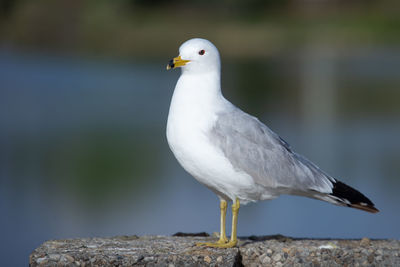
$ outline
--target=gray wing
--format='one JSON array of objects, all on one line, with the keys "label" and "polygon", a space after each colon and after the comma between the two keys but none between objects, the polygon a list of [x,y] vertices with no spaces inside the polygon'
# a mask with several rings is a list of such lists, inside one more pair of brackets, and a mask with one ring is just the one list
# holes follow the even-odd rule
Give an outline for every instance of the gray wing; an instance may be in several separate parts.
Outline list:
[{"label": "gray wing", "polygon": [[288,143],[287,143],[256,118],[245,113],[236,107],[232,106],[228,111],[219,113],[217,120],[210,133],[211,142],[219,147],[235,168],[248,174],[253,178],[256,183],[267,188],[280,188],[286,193],[299,194],[314,191],[325,193],[331,193],[334,179],[323,172],[315,165],[302,156],[293,152]]}]

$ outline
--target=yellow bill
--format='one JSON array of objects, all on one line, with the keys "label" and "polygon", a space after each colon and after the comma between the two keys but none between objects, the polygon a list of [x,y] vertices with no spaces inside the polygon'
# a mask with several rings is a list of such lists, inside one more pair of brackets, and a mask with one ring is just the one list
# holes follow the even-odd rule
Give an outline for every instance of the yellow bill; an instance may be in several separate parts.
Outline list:
[{"label": "yellow bill", "polygon": [[181,67],[185,65],[189,62],[191,61],[189,60],[185,60],[180,57],[182,56],[178,56],[178,57],[173,58],[168,64],[166,68],[168,70],[173,69],[179,67]]}]

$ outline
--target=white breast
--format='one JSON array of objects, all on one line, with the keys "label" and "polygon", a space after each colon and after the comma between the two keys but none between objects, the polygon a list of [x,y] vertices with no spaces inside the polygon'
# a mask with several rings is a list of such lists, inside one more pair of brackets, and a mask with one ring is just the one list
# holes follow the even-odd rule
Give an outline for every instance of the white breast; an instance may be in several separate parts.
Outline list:
[{"label": "white breast", "polygon": [[[213,126],[216,120],[218,111],[224,107],[226,101],[218,89],[208,83],[214,79],[207,79],[207,77],[203,77],[198,81],[193,81],[194,77],[186,77],[183,74],[178,81],[171,103],[168,119],[167,128],[167,137],[170,148],[181,165],[187,171],[200,182],[210,188],[222,198],[234,200],[237,197],[245,203],[250,200],[256,200],[259,193],[253,182],[253,179],[245,173],[235,170],[229,161],[218,148],[214,147],[209,140],[207,134]],[[197,85],[195,88],[193,84]],[[209,90],[213,88],[216,90]]]}]

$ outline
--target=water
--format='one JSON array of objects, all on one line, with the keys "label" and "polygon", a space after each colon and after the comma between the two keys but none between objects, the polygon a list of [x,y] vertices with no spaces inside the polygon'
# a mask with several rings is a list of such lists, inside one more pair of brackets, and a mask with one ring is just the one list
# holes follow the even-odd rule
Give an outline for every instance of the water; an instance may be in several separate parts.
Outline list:
[{"label": "water", "polygon": [[[219,207],[217,197],[190,177],[178,164],[169,150],[165,136],[165,127],[170,99],[179,71],[165,71],[165,62],[125,62],[88,60],[57,55],[33,55],[2,49],[0,53],[0,192],[1,259],[6,266],[25,266],[32,250],[48,239],[139,234],[172,234],[176,232],[219,231]],[[400,131],[398,100],[400,80],[396,72],[400,66],[400,50],[387,53],[374,52],[346,57],[322,50],[313,54],[310,60],[301,53],[290,55],[278,55],[267,62],[227,62],[223,67],[223,82],[225,95],[242,108],[258,116],[292,145],[295,150],[306,156],[332,175],[365,193],[382,212],[371,214],[305,198],[284,196],[272,201],[251,204],[242,208],[239,215],[238,235],[282,234],[295,237],[370,238],[400,238],[398,206]]]}]

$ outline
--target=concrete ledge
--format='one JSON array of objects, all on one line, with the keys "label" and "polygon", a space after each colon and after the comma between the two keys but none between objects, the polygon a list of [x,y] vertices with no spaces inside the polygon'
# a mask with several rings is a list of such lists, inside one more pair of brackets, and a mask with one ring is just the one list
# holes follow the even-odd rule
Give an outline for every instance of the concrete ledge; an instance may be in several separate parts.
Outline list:
[{"label": "concrete ledge", "polygon": [[178,236],[121,236],[109,238],[88,238],[48,241],[33,251],[30,257],[30,266],[146,266],[252,266],[385,266],[400,266],[400,240],[370,240],[366,238],[359,240],[297,239],[280,236],[249,237],[241,238],[237,248],[227,249],[217,249],[196,247],[194,243],[215,240],[215,238],[209,237],[184,234],[178,234]]}]

